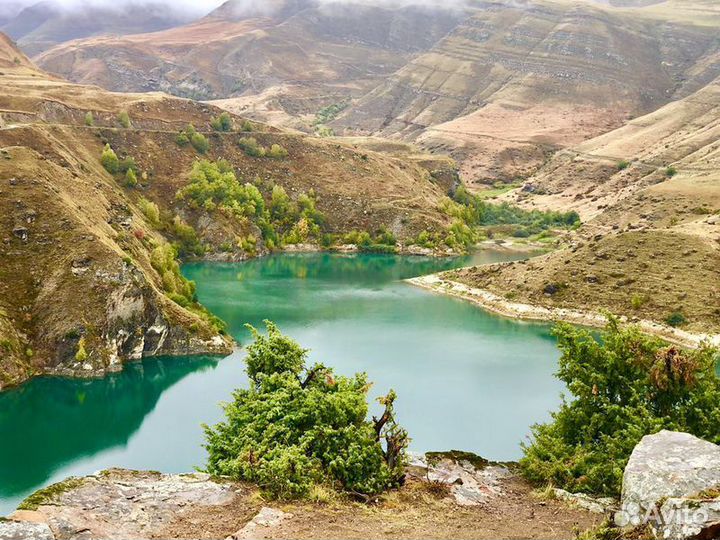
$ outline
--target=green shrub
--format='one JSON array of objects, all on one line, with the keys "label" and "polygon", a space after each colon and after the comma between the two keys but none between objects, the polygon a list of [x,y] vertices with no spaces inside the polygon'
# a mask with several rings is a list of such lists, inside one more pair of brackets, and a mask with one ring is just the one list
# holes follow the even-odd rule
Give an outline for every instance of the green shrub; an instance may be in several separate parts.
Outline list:
[{"label": "green shrub", "polygon": [[254,157],[264,157],[266,153],[266,149],[260,145],[254,137],[243,137],[238,140],[238,144],[247,156]]},{"label": "green shrub", "polygon": [[636,326],[621,327],[617,319],[611,318],[600,338],[596,339],[589,331],[562,324],[554,328],[562,354],[557,375],[567,386],[572,398],[564,400],[558,411],[553,413],[551,422],[534,426],[531,442],[523,446],[525,455],[520,463],[526,478],[539,485],[551,484],[571,491],[617,496],[620,492],[623,471],[633,449],[643,436],[664,429],[688,432],[715,443],[720,443],[720,382],[715,371],[717,351],[709,348],[687,351],[670,346],[658,339],[644,336]]},{"label": "green shrub", "polygon": [[121,111],[118,116],[117,119],[121,126],[126,129],[131,127],[131,121],[129,115],[127,111]]},{"label": "green shrub", "polygon": [[278,144],[273,144],[266,152],[267,157],[276,159],[280,159],[284,158],[288,156],[288,151],[283,147]]},{"label": "green shrub", "polygon": [[677,171],[675,167],[671,166],[670,166],[665,169],[665,175],[669,178],[671,178],[677,174]]},{"label": "green shrub", "polygon": [[216,131],[223,132],[227,132],[232,131],[233,127],[233,120],[228,112],[222,112],[218,117],[212,118],[210,123],[212,128]]},{"label": "green shrub", "polygon": [[157,204],[148,200],[144,198],[141,198],[138,204],[140,209],[145,216],[148,220],[153,226],[158,226],[160,223],[160,212]]},{"label": "green shrub", "polygon": [[201,154],[205,154],[209,149],[209,143],[206,137],[202,134],[198,132],[194,132],[190,137],[190,142],[192,146],[197,152]]},{"label": "green shrub", "polygon": [[128,187],[132,188],[136,187],[138,183],[136,174],[132,168],[128,169],[125,176],[125,185]]},{"label": "green shrub", "polygon": [[119,161],[118,166],[118,172],[125,173],[130,170],[136,173],[138,172],[138,168],[134,158],[129,156]]},{"label": "green shrub", "polygon": [[626,160],[621,160],[621,161],[617,163],[617,169],[620,171],[627,169],[630,165],[630,162]]},{"label": "green shrub", "polygon": [[182,131],[181,130],[176,137],[175,141],[177,145],[181,147],[185,147],[189,145],[190,143],[190,139],[186,133],[186,132]]},{"label": "green shrub", "polygon": [[640,309],[647,301],[647,296],[638,294],[636,294],[632,296],[631,300],[631,304],[633,309],[636,310]]},{"label": "green shrub", "polygon": [[685,316],[679,311],[675,311],[668,316],[665,321],[669,326],[676,327],[686,324],[687,320]]},{"label": "green shrub", "polygon": [[88,354],[85,347],[86,345],[85,338],[81,337],[78,342],[77,349],[75,356],[75,360],[78,362],[84,362],[88,359]]},{"label": "green shrub", "polygon": [[255,127],[253,123],[246,119],[242,121],[241,126],[241,131],[246,132],[250,132],[255,131]]},{"label": "green shrub", "polygon": [[95,126],[94,125],[94,118],[92,112],[88,111],[85,116],[84,121],[85,125],[89,127]]},{"label": "green shrub", "polygon": [[321,484],[357,493],[373,495],[402,483],[406,461],[407,433],[395,423],[393,406],[396,395],[392,392],[379,400],[386,410],[379,420],[368,421],[367,392],[370,386],[364,373],[351,377],[338,376],[329,368],[319,363],[308,369],[306,364],[308,351],[281,333],[273,323],[266,321],[268,335],[264,336],[250,326],[255,341],[247,347],[246,370],[250,380],[250,388],[235,390],[232,401],[225,406],[225,420],[212,427],[205,426],[208,456],[207,469],[209,473],[257,483],[268,496],[285,499],[309,496]]},{"label": "green shrub", "polygon": [[119,171],[119,160],[116,154],[109,144],[106,144],[103,150],[101,155],[100,162],[107,172],[114,174]]}]

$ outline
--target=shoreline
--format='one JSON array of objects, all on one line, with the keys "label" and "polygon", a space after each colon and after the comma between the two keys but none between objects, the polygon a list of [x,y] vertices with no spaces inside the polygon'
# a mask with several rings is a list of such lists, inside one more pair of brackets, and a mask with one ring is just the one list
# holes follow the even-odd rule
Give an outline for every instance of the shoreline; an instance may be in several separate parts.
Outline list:
[{"label": "shoreline", "polygon": [[[497,315],[518,320],[545,322],[561,321],[581,326],[601,328],[607,324],[607,318],[599,313],[567,308],[553,308],[510,301],[487,290],[471,287],[459,282],[443,279],[440,273],[406,279],[406,283],[434,292],[455,297],[474,303],[479,307]],[[713,346],[720,346],[720,335],[692,333],[645,319],[635,322],[629,321],[627,317],[620,315],[619,320],[624,323],[635,324],[644,333],[658,337],[677,345],[697,349],[704,341]]]}]

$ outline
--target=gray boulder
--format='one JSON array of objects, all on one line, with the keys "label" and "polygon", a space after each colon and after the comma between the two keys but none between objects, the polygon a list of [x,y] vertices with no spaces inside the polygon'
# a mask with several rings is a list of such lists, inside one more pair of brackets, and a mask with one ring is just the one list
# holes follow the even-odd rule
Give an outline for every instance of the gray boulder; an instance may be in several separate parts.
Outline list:
[{"label": "gray boulder", "polygon": [[720,525],[720,447],[689,434],[664,430],[644,437],[632,452],[623,477],[621,508],[615,515],[616,523],[622,527],[649,524],[657,536],[664,538],[689,538]]}]

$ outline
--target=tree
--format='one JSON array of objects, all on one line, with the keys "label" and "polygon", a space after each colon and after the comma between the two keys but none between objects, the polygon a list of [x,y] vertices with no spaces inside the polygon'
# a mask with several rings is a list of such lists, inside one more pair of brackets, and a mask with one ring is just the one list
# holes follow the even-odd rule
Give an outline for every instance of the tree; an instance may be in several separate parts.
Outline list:
[{"label": "tree", "polygon": [[106,144],[101,155],[101,159],[100,160],[102,165],[108,173],[114,174],[118,172],[120,163],[118,158],[116,154],[109,144]]},{"label": "tree", "polygon": [[158,226],[160,223],[160,213],[159,208],[157,204],[148,200],[144,198],[141,198],[138,204],[141,210],[150,223],[154,226]]},{"label": "tree", "polygon": [[223,112],[217,117],[211,119],[211,126],[215,131],[226,132],[232,131],[233,127],[233,122],[231,117],[228,112]]},{"label": "tree", "polygon": [[175,141],[178,146],[183,147],[184,147],[190,144],[190,140],[187,134],[183,131],[181,131],[176,137]]},{"label": "tree", "polygon": [[198,132],[194,132],[190,138],[190,142],[194,149],[201,154],[205,154],[209,148],[209,142],[205,136]]},{"label": "tree", "polygon": [[131,121],[129,115],[127,111],[121,111],[117,117],[118,121],[122,127],[127,129],[131,127]]},{"label": "tree", "polygon": [[283,147],[278,144],[273,144],[266,154],[269,158],[280,159],[284,158],[288,156],[288,151]]},{"label": "tree", "polygon": [[305,496],[314,485],[323,484],[339,488],[364,498],[401,484],[404,478],[405,453],[408,442],[407,432],[396,424],[393,406],[396,397],[393,391],[379,400],[385,409],[381,417],[367,420],[368,406],[366,398],[370,385],[365,374],[357,374],[353,377],[336,376],[333,370],[321,364],[307,368],[307,351],[290,338],[283,335],[273,323],[265,321],[268,332],[266,337],[249,325],[255,341],[247,347],[246,370],[250,380],[250,388],[235,390],[232,401],[225,406],[225,420],[213,427],[205,426],[208,455],[207,472],[255,482],[270,496],[285,499]]},{"label": "tree", "polygon": [[137,186],[138,180],[137,182],[137,177],[134,170],[132,168],[128,168],[125,177],[125,185],[128,187],[132,188]]},{"label": "tree", "polygon": [[85,116],[84,121],[85,125],[89,127],[95,126],[94,125],[94,118],[92,112],[88,111]]},{"label": "tree", "polygon": [[554,328],[562,354],[557,375],[566,385],[573,398],[564,401],[549,423],[534,426],[530,444],[524,446],[525,457],[520,462],[527,479],[539,484],[552,484],[574,492],[584,492],[616,496],[620,493],[623,471],[633,449],[643,436],[664,429],[688,432],[715,443],[720,443],[720,382],[715,371],[717,350],[705,347],[692,351],[685,351],[654,338],[645,337],[635,326],[621,327],[616,318],[611,318],[599,341],[589,331],[562,324]]}]

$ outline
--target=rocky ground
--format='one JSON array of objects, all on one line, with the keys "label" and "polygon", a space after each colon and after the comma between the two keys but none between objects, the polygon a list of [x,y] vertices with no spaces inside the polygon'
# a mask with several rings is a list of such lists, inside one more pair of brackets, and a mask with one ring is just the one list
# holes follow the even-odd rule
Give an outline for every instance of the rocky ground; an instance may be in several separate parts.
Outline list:
[{"label": "rocky ground", "polygon": [[489,464],[473,456],[458,454],[453,458],[434,459],[429,467],[425,457],[415,456],[406,486],[368,502],[355,502],[335,494],[317,494],[317,502],[285,503],[264,501],[254,486],[215,479],[203,474],[172,475],[111,469],[82,479],[71,479],[41,491],[27,499],[10,520],[0,522],[0,540],[38,539],[205,538],[209,539],[298,538],[565,538],[600,524],[607,507],[600,504],[588,505],[583,499],[566,501],[539,496],[507,466]]}]

